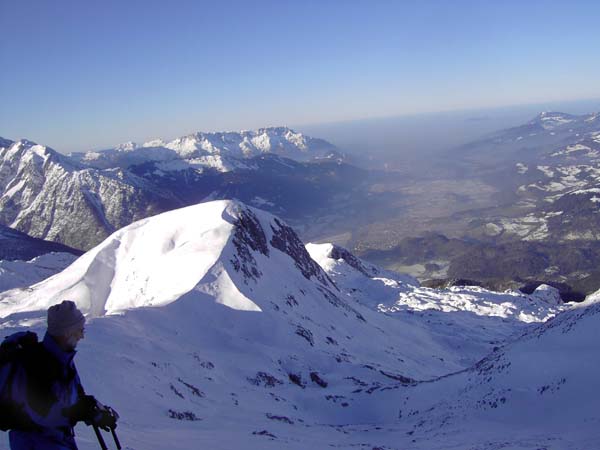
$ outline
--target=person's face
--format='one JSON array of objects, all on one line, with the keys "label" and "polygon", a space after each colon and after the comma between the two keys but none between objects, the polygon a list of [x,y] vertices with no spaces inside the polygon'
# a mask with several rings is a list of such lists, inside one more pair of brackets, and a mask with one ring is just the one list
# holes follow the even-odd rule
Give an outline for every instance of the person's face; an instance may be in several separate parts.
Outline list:
[{"label": "person's face", "polygon": [[83,326],[78,329],[70,333],[67,337],[66,342],[69,348],[73,349],[73,351],[76,347],[79,341],[85,337],[85,330],[84,326]]}]

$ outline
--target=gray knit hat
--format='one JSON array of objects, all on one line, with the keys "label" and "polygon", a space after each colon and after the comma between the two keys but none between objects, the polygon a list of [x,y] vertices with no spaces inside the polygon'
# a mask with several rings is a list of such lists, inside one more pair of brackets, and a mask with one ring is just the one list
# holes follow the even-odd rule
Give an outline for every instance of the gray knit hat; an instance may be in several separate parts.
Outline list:
[{"label": "gray knit hat", "polygon": [[85,323],[85,318],[74,302],[69,300],[64,300],[62,303],[51,306],[48,310],[47,317],[47,330],[50,335],[55,336],[64,336],[82,327]]}]

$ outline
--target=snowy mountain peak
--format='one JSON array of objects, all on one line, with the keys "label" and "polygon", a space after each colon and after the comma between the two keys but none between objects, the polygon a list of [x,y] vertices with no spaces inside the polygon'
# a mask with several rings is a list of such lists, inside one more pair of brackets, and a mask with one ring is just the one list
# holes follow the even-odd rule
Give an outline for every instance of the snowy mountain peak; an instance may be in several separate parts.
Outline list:
[{"label": "snowy mountain peak", "polygon": [[549,130],[566,125],[573,122],[577,120],[577,116],[572,115],[560,112],[541,112],[532,122],[532,123],[541,125],[544,129]]},{"label": "snowy mountain peak", "polygon": [[169,200],[169,195],[161,192],[144,180],[130,173],[126,173],[116,168],[112,170],[97,170],[80,163],[75,159],[58,153],[50,148],[25,140],[20,140],[0,149],[0,222],[35,237],[57,241],[72,247],[87,249],[99,242],[116,229],[155,212]]},{"label": "snowy mountain peak", "polygon": [[[0,150],[0,223],[20,230],[35,237],[57,241],[72,247],[86,250],[96,245],[114,231],[135,221],[159,212],[216,198],[242,198],[249,203],[257,199],[266,199],[261,205],[270,205],[277,213],[297,207],[283,199],[292,188],[298,189],[296,181],[287,183],[291,186],[276,193],[264,183],[249,182],[263,176],[264,172],[273,179],[281,171],[302,172],[300,183],[312,190],[317,184],[305,173],[314,172],[322,178],[321,166],[294,163],[285,159],[307,162],[319,161],[340,155],[331,144],[319,139],[310,138],[285,127],[240,132],[214,133],[196,133],[166,143],[158,139],[140,145],[130,141],[111,149],[62,155],[49,148],[24,140],[17,142],[2,139]],[[241,178],[232,180],[228,172],[243,172]],[[247,197],[248,185],[258,192]],[[236,192],[243,185],[243,192]]]},{"label": "snowy mountain peak", "polygon": [[14,143],[14,141],[0,137],[0,148],[6,148],[10,146]]},{"label": "snowy mountain peak", "polygon": [[117,146],[115,149],[121,151],[130,151],[134,150],[138,148],[138,144],[132,141],[128,141]]},{"label": "snowy mountain peak", "polygon": [[163,147],[167,144],[161,139],[153,139],[142,144],[142,147],[146,148]]},{"label": "snowy mountain peak", "polygon": [[359,258],[346,249],[338,245],[330,243],[320,244],[315,244],[309,243],[306,247],[312,258],[328,273],[335,273],[339,275],[341,271],[356,271],[359,277],[378,278],[402,279],[403,282],[417,287],[420,283],[415,279],[406,275],[402,275],[382,269]]},{"label": "snowy mountain peak", "polygon": [[272,127],[270,128],[261,128],[255,131],[227,132],[199,132],[178,138],[165,144],[164,146],[175,151],[183,158],[199,157],[206,154],[226,155],[239,158],[248,158],[260,155],[264,153],[271,153],[297,160],[305,160],[327,158],[334,154],[340,156],[336,148],[324,140],[307,137],[287,127]]},{"label": "snowy mountain peak", "polygon": [[265,289],[265,293],[271,292],[273,282],[294,285],[300,275],[310,285],[333,291],[337,288],[317,263],[312,260],[295,232],[283,222],[268,213],[254,209],[236,201],[215,201],[168,212],[132,224],[114,233],[98,246],[89,251],[63,272],[35,286],[32,292],[10,292],[0,295],[3,315],[26,311],[42,310],[65,298],[73,298],[84,311],[94,316],[115,313],[134,308],[166,305],[194,290],[212,294],[217,302],[234,309],[260,311],[264,306],[249,299],[246,290]]},{"label": "snowy mountain peak", "polygon": [[[545,111],[547,112],[542,112],[529,123],[531,125],[539,126],[548,131],[557,130],[559,128],[563,131],[567,131],[571,129],[575,129],[579,132],[589,132],[590,128],[600,123],[600,113],[592,113],[581,115],[574,115],[561,112]],[[565,125],[569,125],[569,127],[565,127]]]},{"label": "snowy mountain peak", "polygon": [[248,159],[270,154],[302,162],[307,162],[334,159],[338,160],[343,159],[343,155],[336,147],[324,140],[309,137],[285,127],[275,127],[271,128],[263,128],[253,131],[229,132],[199,132],[177,138],[167,142],[157,138],[140,145],[132,142],[128,142],[111,149],[71,154],[73,158],[91,167],[102,169],[118,167],[126,169],[142,165],[154,164],[157,173],[168,174],[190,170],[200,173],[207,169],[223,172],[254,168]]},{"label": "snowy mountain peak", "polygon": [[563,304],[560,295],[559,290],[551,286],[544,284],[540,284],[531,295],[531,297],[542,301],[550,305],[558,305]]},{"label": "snowy mountain peak", "polygon": [[0,141],[0,161],[4,161],[6,165],[10,164],[13,167],[17,167],[23,163],[28,163],[32,162],[37,164],[44,165],[48,161],[52,161],[70,168],[73,167],[73,163],[70,159],[50,148],[26,139],[22,139],[15,142],[7,140]]}]

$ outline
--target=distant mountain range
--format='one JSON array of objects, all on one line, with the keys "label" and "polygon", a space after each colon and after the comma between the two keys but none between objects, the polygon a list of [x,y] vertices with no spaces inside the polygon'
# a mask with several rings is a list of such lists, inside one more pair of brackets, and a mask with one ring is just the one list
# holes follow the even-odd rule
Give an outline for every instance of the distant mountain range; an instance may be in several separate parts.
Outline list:
[{"label": "distant mountain range", "polygon": [[234,133],[199,133],[167,142],[155,141],[139,145],[128,143],[106,151],[81,153],[65,156],[47,147],[24,140],[16,142],[4,139],[0,140],[0,223],[22,231],[32,236],[62,243],[79,249],[89,249],[114,231],[136,220],[164,211],[210,199],[237,198],[291,218],[328,206],[332,195],[342,192],[347,194],[365,176],[364,172],[343,163],[344,155],[325,141],[304,136],[287,128],[265,128],[257,131]]},{"label": "distant mountain range", "polygon": [[285,127],[274,127],[272,128],[262,128],[255,131],[198,133],[178,138],[168,142],[159,139],[140,144],[129,142],[100,152],[72,153],[70,156],[88,166],[102,169],[119,167],[124,169],[150,162],[154,163],[157,174],[164,175],[170,172],[178,172],[184,169],[191,168],[201,172],[207,169],[214,169],[220,172],[252,168],[248,161],[258,156],[274,155],[300,162],[312,162],[326,160],[342,160],[346,157],[334,146],[325,140],[309,137]]},{"label": "distant mountain range", "polygon": [[487,163],[509,162],[515,159],[528,162],[533,161],[551,151],[585,138],[600,130],[600,113],[593,113],[581,115],[574,115],[558,112],[543,112],[525,124],[502,130],[453,150],[453,153],[466,160],[477,162],[482,164]]}]

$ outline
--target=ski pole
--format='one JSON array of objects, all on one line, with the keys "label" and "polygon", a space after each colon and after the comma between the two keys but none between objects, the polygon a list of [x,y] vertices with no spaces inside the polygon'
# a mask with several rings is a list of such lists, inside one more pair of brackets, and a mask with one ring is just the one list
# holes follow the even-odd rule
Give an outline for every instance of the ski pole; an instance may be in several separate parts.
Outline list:
[{"label": "ski pole", "polygon": [[111,432],[117,448],[117,450],[122,450],[122,448],[119,440],[116,433],[115,428],[111,428]]},{"label": "ski pole", "polygon": [[102,449],[103,450],[108,450],[108,448],[101,434],[97,425],[93,425],[93,428],[99,443]]}]

